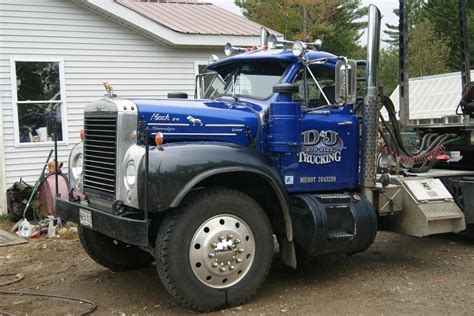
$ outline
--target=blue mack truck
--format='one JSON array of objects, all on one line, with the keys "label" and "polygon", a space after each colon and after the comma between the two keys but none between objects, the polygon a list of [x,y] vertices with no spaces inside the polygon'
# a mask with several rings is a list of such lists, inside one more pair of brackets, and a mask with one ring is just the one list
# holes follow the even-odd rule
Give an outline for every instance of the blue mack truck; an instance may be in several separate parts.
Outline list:
[{"label": "blue mack truck", "polygon": [[[244,303],[253,297],[269,272],[277,242],[282,261],[295,269],[298,262],[317,255],[340,253],[352,254],[366,250],[374,242],[380,216],[397,214],[398,231],[417,235],[464,230],[465,226],[463,215],[437,179],[422,180],[403,177],[394,179],[377,173],[378,114],[380,103],[377,74],[380,31],[380,11],[372,5],[369,10],[367,60],[357,62],[319,50],[321,42],[309,43],[283,41],[263,30],[259,49],[247,51],[227,44],[225,54],[240,53],[208,64],[208,74],[197,76],[195,99],[190,101],[184,94],[171,94],[168,99],[121,99],[110,90],[108,96],[87,106],[84,115],[84,138],[71,152],[69,166],[71,190],[69,196],[56,199],[58,215],[78,223],[80,240],[86,252],[98,263],[114,271],[143,268],[155,262],[161,281],[170,294],[183,304],[197,311],[210,311]],[[444,195],[429,205],[429,209],[452,210],[433,226],[418,215],[426,211],[416,198],[417,192]],[[356,96],[358,83],[365,87],[365,96]],[[357,76],[364,67],[366,76]]]}]

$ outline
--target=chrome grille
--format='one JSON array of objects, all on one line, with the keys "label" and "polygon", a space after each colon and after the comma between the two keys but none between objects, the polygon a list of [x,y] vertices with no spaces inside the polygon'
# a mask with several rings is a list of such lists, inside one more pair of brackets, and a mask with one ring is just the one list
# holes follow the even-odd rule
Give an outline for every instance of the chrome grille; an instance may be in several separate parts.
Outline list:
[{"label": "chrome grille", "polygon": [[111,113],[93,112],[85,114],[84,127],[84,192],[92,195],[111,200],[115,200],[116,163],[117,113]]}]

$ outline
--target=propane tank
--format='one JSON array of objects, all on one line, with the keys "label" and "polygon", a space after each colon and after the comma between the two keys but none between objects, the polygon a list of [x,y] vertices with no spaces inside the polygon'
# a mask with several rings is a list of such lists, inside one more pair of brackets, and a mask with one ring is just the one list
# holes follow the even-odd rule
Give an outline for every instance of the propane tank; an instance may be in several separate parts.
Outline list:
[{"label": "propane tank", "polygon": [[297,102],[294,102],[292,96],[300,90],[296,84],[282,83],[284,84],[278,84],[273,87],[273,92],[279,94],[276,102],[271,103],[270,108],[268,135],[268,151],[278,153],[295,153],[301,151],[302,142],[301,135],[301,120],[302,118],[301,103]]}]

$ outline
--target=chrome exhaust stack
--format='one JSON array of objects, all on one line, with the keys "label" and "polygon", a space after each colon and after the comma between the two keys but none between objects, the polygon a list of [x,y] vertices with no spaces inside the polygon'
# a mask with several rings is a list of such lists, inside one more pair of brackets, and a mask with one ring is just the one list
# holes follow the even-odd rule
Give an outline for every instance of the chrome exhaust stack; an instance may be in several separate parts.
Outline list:
[{"label": "chrome exhaust stack", "polygon": [[260,39],[260,49],[267,49],[268,47],[268,42],[270,34],[268,30],[266,28],[262,27],[261,26]]},{"label": "chrome exhaust stack", "polygon": [[362,130],[361,174],[360,179],[364,194],[370,202],[374,202],[373,191],[375,187],[377,166],[376,165],[377,141],[378,117],[378,112],[380,100],[379,95],[379,66],[380,44],[381,18],[381,14],[378,8],[373,5],[369,5],[368,26],[367,61],[366,75],[367,79],[366,94],[364,104]]}]

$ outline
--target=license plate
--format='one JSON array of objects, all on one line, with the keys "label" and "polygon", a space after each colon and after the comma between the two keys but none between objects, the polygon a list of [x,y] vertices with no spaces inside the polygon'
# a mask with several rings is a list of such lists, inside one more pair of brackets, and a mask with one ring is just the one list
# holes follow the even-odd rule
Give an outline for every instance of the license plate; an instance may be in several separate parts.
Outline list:
[{"label": "license plate", "polygon": [[91,211],[83,209],[80,209],[79,214],[80,224],[84,226],[91,227],[91,228],[93,227],[92,220],[92,216]]}]

